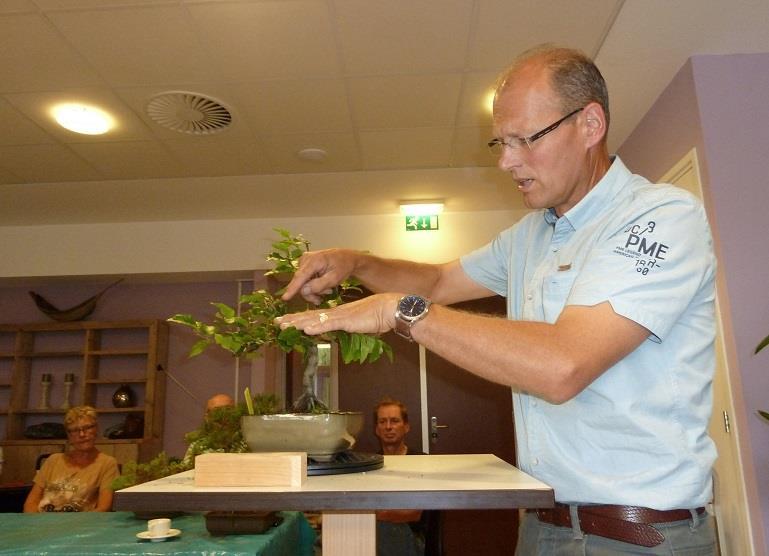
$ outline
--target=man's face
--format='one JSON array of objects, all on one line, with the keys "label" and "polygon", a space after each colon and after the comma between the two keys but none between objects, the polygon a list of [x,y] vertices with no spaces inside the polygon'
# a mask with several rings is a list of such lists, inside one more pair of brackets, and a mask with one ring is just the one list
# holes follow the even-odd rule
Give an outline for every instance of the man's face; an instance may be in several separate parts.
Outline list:
[{"label": "man's face", "polygon": [[[523,197],[527,207],[537,209],[554,207],[559,217],[576,204],[589,190],[591,184],[587,161],[587,147],[582,139],[581,112],[564,121],[559,127],[531,144],[532,148],[522,145],[514,148],[504,147],[497,164],[503,170],[510,173]],[[508,141],[510,137],[528,137],[562,118],[565,114],[555,94],[551,89],[547,72],[537,62],[530,62],[515,72],[507,81],[505,86],[498,94],[494,105],[493,126],[494,136]]]},{"label": "man's face", "polygon": [[410,425],[403,420],[400,409],[397,405],[386,405],[379,408],[377,412],[377,421],[375,431],[376,436],[379,438],[383,446],[397,446],[401,444],[404,438],[410,429]]}]

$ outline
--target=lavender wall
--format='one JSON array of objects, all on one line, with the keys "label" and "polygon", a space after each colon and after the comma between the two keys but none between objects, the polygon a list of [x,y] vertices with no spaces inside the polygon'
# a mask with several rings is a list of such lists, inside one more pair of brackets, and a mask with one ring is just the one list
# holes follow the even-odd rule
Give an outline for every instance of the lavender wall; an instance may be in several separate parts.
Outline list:
[{"label": "lavender wall", "polygon": [[[172,325],[170,329],[168,373],[177,379],[183,388],[169,378],[167,385],[163,447],[170,455],[183,456],[186,449],[184,434],[198,427],[201,421],[206,399],[216,392],[234,393],[234,359],[223,352],[213,351],[189,360],[187,354],[195,340],[195,336],[180,326]],[[209,301],[219,301],[231,304],[237,299],[238,285],[236,280],[222,282],[178,283],[121,283],[106,293],[89,320],[102,321],[166,318],[175,313],[191,313],[200,317],[209,317],[214,313]],[[74,305],[96,293],[109,279],[99,282],[65,281],[59,279],[53,283],[28,287],[0,287],[0,322],[9,323],[48,322],[47,318],[37,309],[26,291],[33,289],[58,306],[64,308]],[[251,281],[242,282],[244,291],[250,291]],[[247,369],[241,369],[241,382],[245,377]]]},{"label": "lavender wall", "polygon": [[[618,153],[633,170],[653,178],[657,178],[693,146],[698,148],[707,207],[713,228],[720,268],[720,289],[730,352],[731,371],[738,373],[732,385],[738,402],[743,399],[744,405],[736,408],[749,445],[743,454],[751,459],[745,463],[747,479],[756,490],[748,493],[761,508],[760,522],[765,535],[757,534],[769,539],[769,425],[755,414],[757,408],[769,409],[769,352],[753,355],[754,346],[769,332],[769,293],[766,286],[769,269],[769,221],[765,215],[769,203],[769,155],[769,111],[765,105],[769,89],[769,54],[723,56],[695,56],[682,69]],[[769,546],[756,546],[757,553],[769,554]]]}]

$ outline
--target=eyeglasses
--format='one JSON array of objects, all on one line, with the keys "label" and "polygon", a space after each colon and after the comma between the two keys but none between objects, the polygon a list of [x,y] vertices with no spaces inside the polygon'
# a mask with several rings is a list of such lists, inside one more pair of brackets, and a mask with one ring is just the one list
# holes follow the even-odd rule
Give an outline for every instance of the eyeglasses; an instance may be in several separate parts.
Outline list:
[{"label": "eyeglasses", "polygon": [[89,432],[95,429],[97,425],[95,424],[83,425],[85,426],[67,428],[67,433],[74,435],[80,433]]},{"label": "eyeglasses", "polygon": [[495,138],[488,142],[488,146],[492,153],[496,155],[501,155],[505,146],[516,151],[526,145],[530,151],[533,147],[532,144],[539,139],[558,128],[564,121],[583,110],[584,106],[571,112],[560,119],[541,130],[527,137],[523,137],[511,136],[506,139]]}]

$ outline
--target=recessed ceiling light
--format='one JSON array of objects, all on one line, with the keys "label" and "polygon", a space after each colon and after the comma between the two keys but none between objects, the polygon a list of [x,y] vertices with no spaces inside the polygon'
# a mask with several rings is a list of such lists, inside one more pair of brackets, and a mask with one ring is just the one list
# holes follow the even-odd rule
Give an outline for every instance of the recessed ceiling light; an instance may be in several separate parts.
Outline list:
[{"label": "recessed ceiling light", "polygon": [[112,117],[104,111],[94,107],[81,104],[69,103],[57,105],[53,109],[53,115],[56,121],[63,127],[71,131],[82,134],[93,135],[97,135],[104,134],[112,128],[114,123]]}]

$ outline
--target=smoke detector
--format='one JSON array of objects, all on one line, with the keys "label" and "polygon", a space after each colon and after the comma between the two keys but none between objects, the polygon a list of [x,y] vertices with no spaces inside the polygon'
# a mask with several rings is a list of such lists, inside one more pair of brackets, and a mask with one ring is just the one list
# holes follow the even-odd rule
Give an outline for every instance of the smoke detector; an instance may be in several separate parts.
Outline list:
[{"label": "smoke detector", "polygon": [[211,97],[198,93],[182,91],[168,91],[156,95],[151,98],[146,107],[147,114],[153,121],[166,128],[183,133],[195,135],[202,135],[218,133],[228,128],[232,123],[233,118],[229,109],[220,101]]}]

